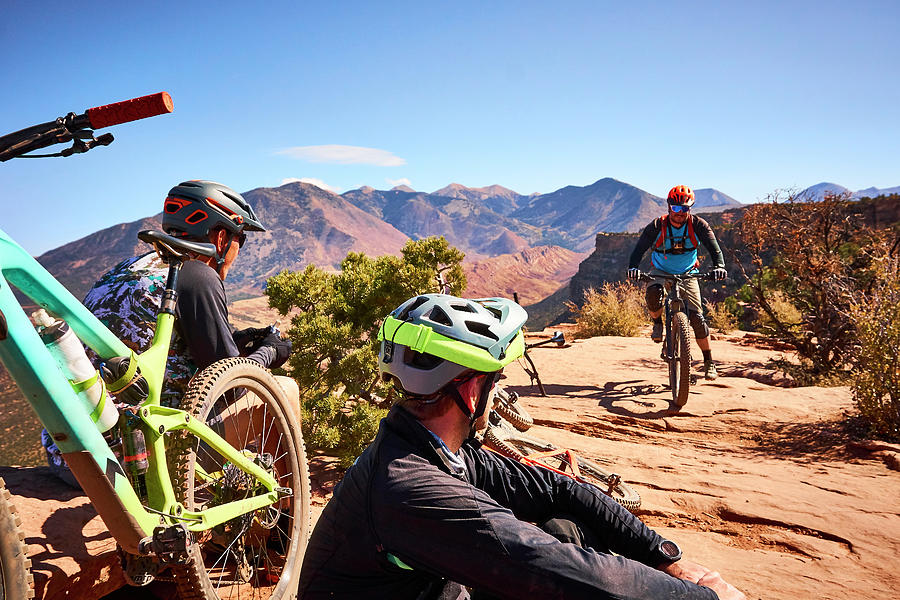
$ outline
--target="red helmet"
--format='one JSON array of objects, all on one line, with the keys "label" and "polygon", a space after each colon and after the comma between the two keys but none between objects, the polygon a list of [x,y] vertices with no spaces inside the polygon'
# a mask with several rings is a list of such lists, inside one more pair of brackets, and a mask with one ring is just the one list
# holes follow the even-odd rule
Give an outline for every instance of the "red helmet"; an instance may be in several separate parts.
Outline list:
[{"label": "red helmet", "polygon": [[672,187],[668,194],[667,201],[669,205],[678,205],[688,207],[694,206],[695,196],[693,191],[690,187],[683,185]]}]

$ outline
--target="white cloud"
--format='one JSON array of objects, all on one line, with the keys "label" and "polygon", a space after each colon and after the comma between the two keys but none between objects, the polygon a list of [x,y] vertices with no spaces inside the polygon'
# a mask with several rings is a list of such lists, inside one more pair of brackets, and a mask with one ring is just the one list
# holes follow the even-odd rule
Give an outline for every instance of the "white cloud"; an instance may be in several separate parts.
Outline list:
[{"label": "white cloud", "polygon": [[394,179],[386,178],[386,182],[393,187],[403,185],[411,187],[411,181],[407,178]]},{"label": "white cloud", "polygon": [[318,146],[305,146],[293,147],[280,150],[275,154],[290,156],[289,157],[314,163],[359,164],[365,164],[388,167],[406,165],[406,160],[396,156],[390,151],[374,148],[340,145],[320,145]]},{"label": "white cloud", "polygon": [[281,185],[297,182],[310,184],[330,192],[337,193],[337,190],[320,179],[305,177],[303,178],[286,178],[282,180]]}]

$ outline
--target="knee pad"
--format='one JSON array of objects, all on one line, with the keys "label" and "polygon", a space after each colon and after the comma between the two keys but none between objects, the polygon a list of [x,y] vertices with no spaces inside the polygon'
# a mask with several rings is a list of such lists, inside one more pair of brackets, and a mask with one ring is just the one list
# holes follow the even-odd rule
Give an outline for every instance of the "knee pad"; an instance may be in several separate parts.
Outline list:
[{"label": "knee pad", "polygon": [[689,320],[697,339],[702,339],[709,336],[709,329],[706,321],[702,314],[691,309],[689,312]]},{"label": "knee pad", "polygon": [[645,297],[648,309],[654,313],[662,309],[664,293],[663,286],[659,284],[650,284],[645,291]]}]

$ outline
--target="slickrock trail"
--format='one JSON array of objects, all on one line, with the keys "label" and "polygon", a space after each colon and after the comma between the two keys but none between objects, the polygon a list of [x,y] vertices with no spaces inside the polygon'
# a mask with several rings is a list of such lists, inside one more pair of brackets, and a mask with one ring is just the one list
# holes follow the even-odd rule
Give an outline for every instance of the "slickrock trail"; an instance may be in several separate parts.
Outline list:
[{"label": "slickrock trail", "polygon": [[666,367],[659,358],[659,347],[648,338],[591,338],[564,348],[540,347],[531,351],[549,397],[540,397],[518,365],[507,366],[504,384],[517,393],[537,424],[527,433],[570,449],[618,473],[643,496],[639,515],[647,524],[682,544],[686,556],[716,570],[751,598],[782,599],[900,598],[900,474],[866,452],[849,447],[840,422],[853,405],[848,388],[784,387],[786,380],[765,367],[765,362],[781,353],[753,347],[740,335],[713,340],[713,352],[720,365],[720,379],[695,385],[686,406],[675,414],[670,411]]},{"label": "slickrock trail", "polygon": [[[642,495],[641,519],[682,546],[686,557],[718,570],[752,599],[900,599],[900,472],[889,469],[879,454],[883,445],[850,444],[840,422],[853,405],[848,388],[790,388],[786,379],[765,366],[767,360],[781,353],[756,347],[738,335],[712,341],[722,376],[714,383],[699,381],[682,411],[670,411],[665,365],[659,360],[659,347],[646,337],[583,339],[563,348],[541,347],[530,351],[549,395],[540,397],[518,364],[508,366],[503,384],[516,392],[537,423],[527,434],[566,447],[620,475]],[[101,598],[124,583],[112,539],[84,496],[63,489],[40,468],[4,468],[0,473],[7,480],[23,519],[39,598]],[[338,477],[334,459],[316,454],[312,458],[313,520],[319,515]],[[171,597],[165,583],[142,590],[121,590],[131,598]]]}]

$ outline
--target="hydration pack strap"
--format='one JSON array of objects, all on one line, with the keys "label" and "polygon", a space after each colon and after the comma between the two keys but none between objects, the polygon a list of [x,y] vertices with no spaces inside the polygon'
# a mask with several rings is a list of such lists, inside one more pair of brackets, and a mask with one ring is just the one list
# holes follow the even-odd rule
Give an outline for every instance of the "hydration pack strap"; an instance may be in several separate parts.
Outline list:
[{"label": "hydration pack strap", "polygon": [[[668,217],[670,216],[667,214],[660,217],[661,223],[660,233],[657,239],[655,246],[655,250],[664,254],[669,253],[682,253],[680,252],[673,252],[665,248],[665,241],[667,230],[669,230],[671,226]],[[698,241],[694,232],[693,225],[693,215],[689,215],[686,221],[687,227],[687,235],[691,241],[694,247],[690,250],[698,249]]]}]

